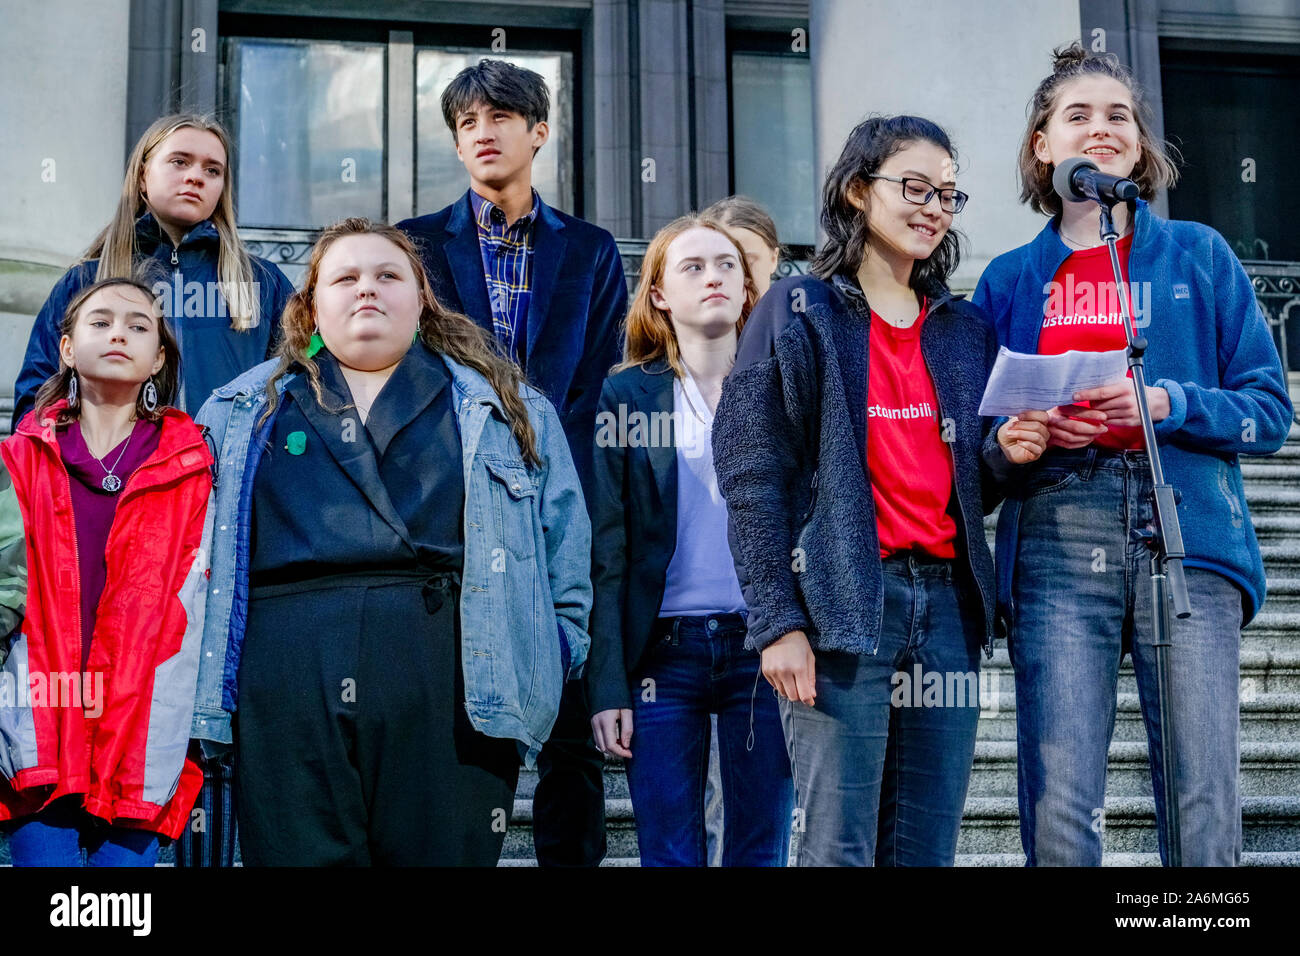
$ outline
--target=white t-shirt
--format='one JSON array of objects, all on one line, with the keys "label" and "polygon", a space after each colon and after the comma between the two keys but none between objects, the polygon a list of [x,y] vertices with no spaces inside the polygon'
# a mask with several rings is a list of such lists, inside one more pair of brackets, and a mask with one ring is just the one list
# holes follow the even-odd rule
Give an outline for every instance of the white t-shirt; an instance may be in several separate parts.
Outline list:
[{"label": "white t-shirt", "polygon": [[713,464],[711,434],[714,416],[692,376],[687,372],[685,377],[674,380],[674,422],[677,440],[677,538],[675,552],[668,567],[660,616],[697,616],[746,610],[736,574],[727,536],[728,517],[725,503],[719,491]]}]

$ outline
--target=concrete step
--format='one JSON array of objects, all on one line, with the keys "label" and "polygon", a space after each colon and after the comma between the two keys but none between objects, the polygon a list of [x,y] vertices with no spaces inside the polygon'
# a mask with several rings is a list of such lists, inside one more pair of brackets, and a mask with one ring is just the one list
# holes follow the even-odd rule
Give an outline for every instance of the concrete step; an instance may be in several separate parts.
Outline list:
[{"label": "concrete step", "polygon": [[[613,858],[639,858],[639,853],[636,838],[631,799],[606,797],[606,822],[607,856]],[[516,799],[510,824],[507,831],[502,853],[502,860],[535,859],[532,832],[532,819],[533,807],[531,799]]]},{"label": "concrete step", "polygon": [[1289,511],[1300,508],[1300,489],[1293,480],[1276,485],[1247,483],[1246,488],[1247,502],[1253,519],[1270,512]]},{"label": "concrete step", "polygon": [[[1024,863],[1023,853],[975,853],[958,855],[955,862],[957,867],[1022,867]],[[1242,865],[1250,867],[1300,867],[1300,852],[1246,852],[1242,854]],[[1160,867],[1159,853],[1148,853],[1108,853],[1103,858],[1103,867]],[[601,867],[637,867],[641,864],[638,858],[607,858],[602,862]],[[499,867],[533,867],[537,865],[535,859],[501,859]]]},{"label": "concrete step", "polygon": [[1248,487],[1281,486],[1294,485],[1300,466],[1296,460],[1278,457],[1242,463],[1242,476]]},{"label": "concrete step", "polygon": [[[1300,538],[1300,512],[1268,512],[1252,518],[1257,538],[1261,542],[1277,543]],[[1300,468],[1295,471],[1296,482],[1300,482]]]},{"label": "concrete step", "polygon": [[1300,600],[1284,594],[1275,600],[1271,589],[1263,609],[1242,633],[1241,648],[1242,653],[1282,653],[1290,649],[1300,648]]},{"label": "concrete step", "polygon": [[[1300,796],[1243,797],[1243,851],[1300,853]],[[1017,854],[1021,851],[1016,797],[969,797],[966,804],[964,824],[958,842],[958,854],[976,853]],[[1106,853],[1124,852],[1157,853],[1153,797],[1130,797],[1106,798],[1103,844]]]},{"label": "concrete step", "polygon": [[[1007,853],[976,853],[958,854],[955,866],[964,867],[1019,867],[1024,865],[1025,859],[1022,852]],[[1242,866],[1257,867],[1300,867],[1300,852],[1274,851],[1258,851],[1242,853]],[[1118,852],[1103,854],[1102,867],[1160,867],[1160,860],[1157,852],[1143,853]]]},{"label": "concrete step", "polygon": [[[1278,574],[1269,577],[1267,583],[1267,595],[1264,611],[1300,614],[1300,576],[1286,576]],[[1294,629],[1293,633],[1300,635],[1300,630],[1295,623],[1299,618],[1287,622]]]},{"label": "concrete step", "polygon": [[[1268,743],[1246,741],[1241,744],[1240,759],[1242,795],[1247,796],[1285,796],[1300,793],[1300,744],[1292,741]],[[1017,746],[1015,741],[985,741],[977,741],[969,791],[969,797],[989,797],[1017,794]],[[1143,797],[1153,793],[1146,741],[1114,741],[1109,748],[1106,794],[1110,797]]]},{"label": "concrete step", "polygon": [[[1300,741],[1300,693],[1257,693],[1249,700],[1243,699],[1240,704],[1241,742],[1280,743]],[[1013,689],[999,700],[1000,709],[996,711],[986,710],[982,712],[978,731],[980,741],[1014,741],[1016,737],[1015,694]],[[1137,693],[1118,694],[1114,741],[1145,742],[1147,738]]]},{"label": "concrete step", "polygon": [[[613,857],[607,856],[599,866],[603,868],[636,867],[641,866],[639,856],[627,857]],[[498,863],[498,867],[536,867],[537,863],[535,857],[521,858],[508,858],[503,856]]]},{"label": "concrete step", "polygon": [[[1242,695],[1270,693],[1300,693],[1300,642],[1293,641],[1276,649],[1259,648],[1245,643],[1244,638],[1240,657]],[[1000,701],[1002,695],[1014,693],[1015,681],[1006,646],[995,647],[993,659],[982,661],[982,670],[989,672],[981,677],[981,692],[998,694],[999,700],[994,708],[994,702],[981,700],[985,709],[1005,709]],[[1119,670],[1118,693],[1136,693],[1136,683],[1131,658],[1127,655]]]},{"label": "concrete step", "polygon": [[1260,550],[1268,576],[1291,577],[1300,572],[1300,540],[1271,540],[1260,542]]},{"label": "concrete step", "polygon": [[[1021,853],[1018,809],[1016,796],[969,796],[966,803],[963,826],[958,843],[958,854],[996,854],[1008,860]],[[1289,859],[1300,859],[1300,796],[1243,796],[1243,851],[1292,854]],[[1105,803],[1104,852],[1153,854],[1157,852],[1153,797],[1147,796],[1107,796]],[[628,800],[608,800],[607,805],[608,854],[612,859],[638,857],[631,805]],[[506,839],[502,860],[519,861],[533,858],[531,827],[532,801],[518,800]]]}]

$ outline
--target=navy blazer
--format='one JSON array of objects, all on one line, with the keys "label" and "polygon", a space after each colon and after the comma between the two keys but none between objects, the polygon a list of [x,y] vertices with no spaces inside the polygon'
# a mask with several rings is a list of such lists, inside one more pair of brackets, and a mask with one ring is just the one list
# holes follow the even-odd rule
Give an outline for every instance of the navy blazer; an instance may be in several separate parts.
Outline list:
[{"label": "navy blazer", "polygon": [[[620,331],[629,300],[621,260],[614,238],[608,231],[549,207],[541,200],[534,228],[531,293],[522,365],[530,383],[543,392],[558,411],[585,494],[591,495],[592,454],[596,406],[604,379],[621,354]],[[490,333],[494,329],[476,223],[468,191],[457,202],[435,213],[402,221],[397,226],[410,236],[420,252],[436,299],[447,308],[464,313]]]},{"label": "navy blazer", "polygon": [[[589,631],[592,639],[587,674],[592,713],[632,706],[629,675],[635,672],[650,644],[651,633],[662,605],[667,569],[675,552],[677,523],[677,463],[675,430],[669,431],[672,441],[629,445],[616,425],[636,412],[644,412],[650,422],[672,421],[671,417],[655,419],[656,412],[671,415],[674,408],[674,373],[666,361],[660,360],[647,367],[634,366],[606,379],[600,398],[593,489],[588,501],[592,518],[593,602]],[[729,559],[726,542],[719,542],[719,560]],[[647,434],[660,438],[660,429],[651,427]]]}]

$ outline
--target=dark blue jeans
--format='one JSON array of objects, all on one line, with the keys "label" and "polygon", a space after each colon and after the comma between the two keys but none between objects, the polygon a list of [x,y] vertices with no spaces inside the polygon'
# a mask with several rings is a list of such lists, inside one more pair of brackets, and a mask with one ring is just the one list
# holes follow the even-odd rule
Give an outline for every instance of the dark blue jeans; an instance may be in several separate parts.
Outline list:
[{"label": "dark blue jeans", "polygon": [[[1130,534],[1151,522],[1149,462],[1144,452],[1111,453],[1090,448],[1049,451],[1028,478],[1020,519],[1014,583],[1015,616],[1009,645],[1016,678],[1019,792],[1022,841],[1029,865],[1096,866],[1102,861],[1107,758],[1115,722],[1119,668],[1125,652],[1131,652],[1141,710],[1147,732],[1157,814],[1164,820],[1163,779],[1158,761],[1160,728],[1151,622],[1152,599],[1147,548]],[[1189,568],[1185,574],[1193,616],[1174,623],[1171,669],[1175,756],[1184,866],[1239,864],[1242,838],[1239,786],[1239,658],[1242,594],[1230,580],[1208,570]],[[1168,857],[1161,828],[1160,856]]]},{"label": "dark blue jeans", "polygon": [[[151,867],[156,863],[159,847],[159,835],[145,830],[113,826],[81,809],[81,797],[69,796],[55,801],[38,813],[6,825],[10,833],[10,850],[13,866],[18,867]],[[83,865],[83,848],[87,857]]]},{"label": "dark blue jeans", "polygon": [[795,864],[802,866],[952,866],[973,759],[979,713],[979,657],[983,628],[978,606],[954,580],[953,562],[907,557],[891,557],[884,561],[884,603],[880,641],[876,655],[823,652],[815,653],[815,706],[781,699],[781,711],[794,774],[798,809],[795,813]]},{"label": "dark blue jeans", "polygon": [[717,714],[721,783],[726,819],[723,835],[722,866],[784,866],[787,860],[793,800],[790,771],[776,701],[759,675],[759,654],[744,649],[745,623],[738,613],[659,620],[664,633],[634,678],[633,736],[627,774],[636,821],[642,866],[703,866],[707,863],[704,800],[710,741],[710,714]]}]

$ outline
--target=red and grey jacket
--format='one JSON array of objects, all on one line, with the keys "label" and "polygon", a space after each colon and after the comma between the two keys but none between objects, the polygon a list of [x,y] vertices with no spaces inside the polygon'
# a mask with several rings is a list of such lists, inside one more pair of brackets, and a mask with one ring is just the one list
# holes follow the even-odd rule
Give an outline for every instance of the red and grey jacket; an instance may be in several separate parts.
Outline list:
[{"label": "red and grey jacket", "polygon": [[81,669],[80,577],[70,483],[52,423],[63,402],[48,408],[39,424],[29,413],[0,450],[21,514],[27,569],[25,616],[18,628],[0,642],[0,739],[0,820],[27,816],[63,795],[80,794],[87,812],[117,825],[146,829],[175,839],[183,830],[202,782],[201,770],[186,757],[194,705],[206,592],[211,525],[207,512],[212,458],[199,428],[182,411],[165,410],[158,448],[130,477],[120,495],[106,548],[107,572],[85,673]]}]

